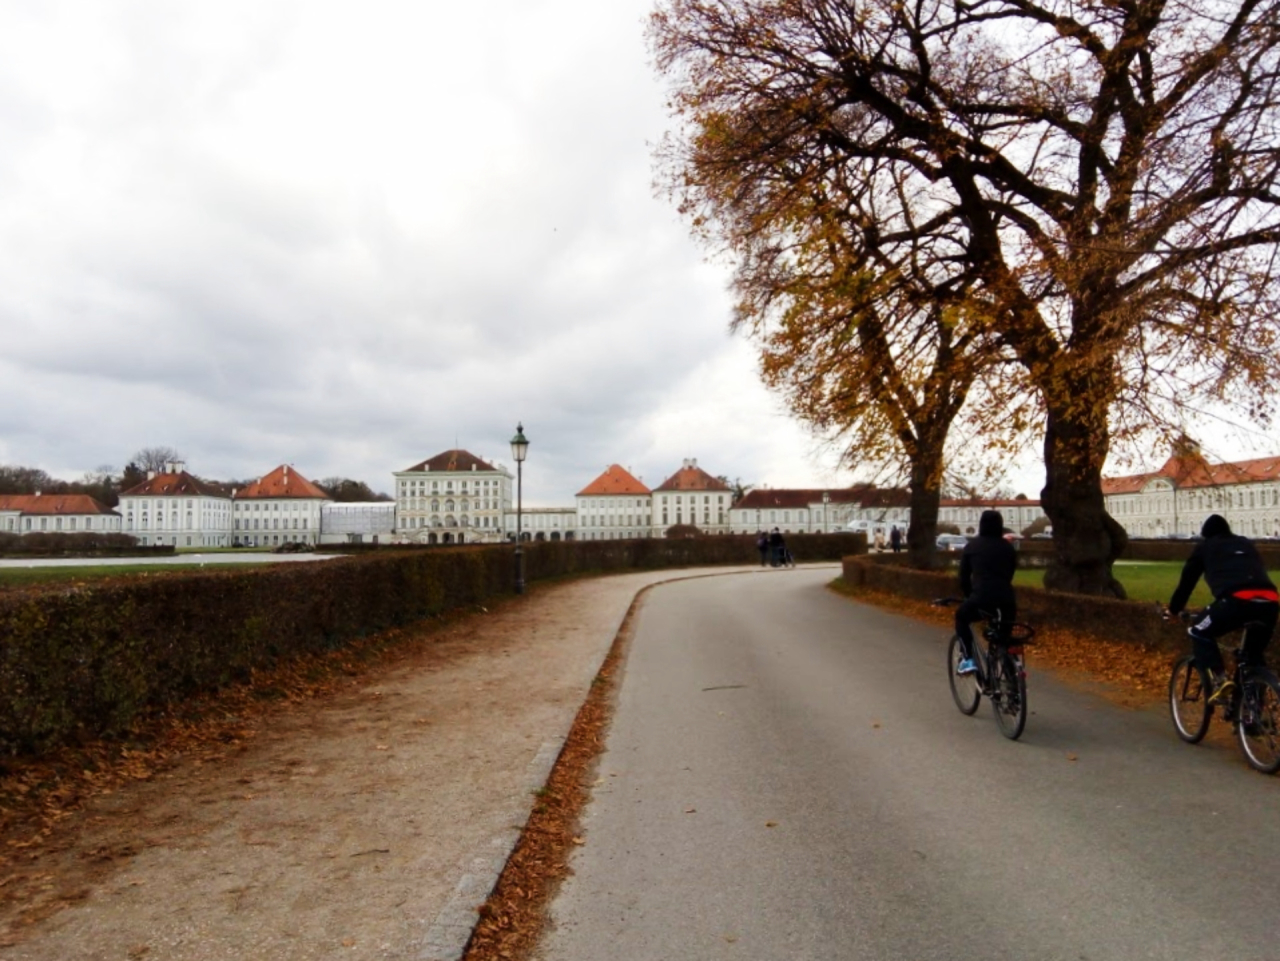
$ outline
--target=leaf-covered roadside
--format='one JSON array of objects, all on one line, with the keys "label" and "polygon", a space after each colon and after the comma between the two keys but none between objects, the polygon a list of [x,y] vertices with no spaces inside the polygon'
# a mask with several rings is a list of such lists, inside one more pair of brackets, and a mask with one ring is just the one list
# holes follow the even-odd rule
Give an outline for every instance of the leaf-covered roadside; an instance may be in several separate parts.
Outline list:
[{"label": "leaf-covered roadside", "polygon": [[[1163,698],[1168,682],[1171,660],[1167,651],[1135,644],[1120,643],[1069,630],[1052,624],[1034,623],[1036,642],[1027,648],[1027,663],[1033,668],[1046,666],[1076,679],[1100,683],[1101,692],[1122,703],[1135,706],[1157,702]],[[840,580],[831,585],[837,592],[888,611],[939,625],[941,632],[949,632],[953,619],[953,611],[890,593],[851,587]],[[1178,628],[1171,626],[1170,631],[1177,633]]]},{"label": "leaf-covered roadside", "polygon": [[595,678],[586,701],[581,708],[545,787],[539,791],[529,820],[489,899],[478,908],[480,918],[464,956],[464,961],[515,961],[529,957],[543,930],[549,904],[561,881],[570,873],[568,862],[573,848],[585,842],[579,832],[579,819],[590,797],[596,761],[602,751],[612,713],[617,671],[631,632],[632,614],[628,614],[620,633]]}]

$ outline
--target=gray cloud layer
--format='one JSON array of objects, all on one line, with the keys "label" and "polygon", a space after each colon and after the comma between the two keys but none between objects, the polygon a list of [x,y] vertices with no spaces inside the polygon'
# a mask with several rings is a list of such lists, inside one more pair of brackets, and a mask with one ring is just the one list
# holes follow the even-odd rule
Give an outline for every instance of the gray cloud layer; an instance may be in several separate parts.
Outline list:
[{"label": "gray cloud layer", "polygon": [[241,478],[289,461],[311,477],[345,473],[387,490],[391,474],[456,443],[503,461],[517,419],[533,439],[526,489],[533,503],[564,503],[611,461],[630,466],[655,484],[691,455],[710,471],[778,485],[834,483],[830,457],[778,411],[757,382],[750,346],[729,338],[724,272],[705,264],[669,205],[652,196],[649,146],[667,124],[643,44],[644,1],[506,0],[474,8],[394,2],[193,2],[94,3],[68,0],[0,9],[0,427],[0,462],[34,464],[66,477],[156,443],[177,446],[199,474]]}]

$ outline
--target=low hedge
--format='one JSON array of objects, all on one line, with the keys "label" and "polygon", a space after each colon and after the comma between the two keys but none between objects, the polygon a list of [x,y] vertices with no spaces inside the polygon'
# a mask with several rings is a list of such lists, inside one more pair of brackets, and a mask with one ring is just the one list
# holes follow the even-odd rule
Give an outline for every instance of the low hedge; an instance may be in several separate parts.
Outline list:
[{"label": "low hedge", "polygon": [[0,532],[0,556],[141,556],[174,554],[175,549],[172,545],[162,546],[139,546],[136,539],[131,535],[119,533],[96,533],[92,532],[62,533],[40,532],[22,535]]},{"label": "low hedge", "polygon": [[[1055,592],[1033,587],[1018,587],[1019,618],[1033,625],[1054,625],[1110,640],[1179,651],[1185,646],[1185,639],[1156,616],[1151,603]],[[843,578],[851,585],[868,587],[918,600],[926,600],[959,594],[956,572],[935,572],[914,570],[901,565],[880,563],[878,558],[851,556],[843,559]]]},{"label": "low hedge", "polygon": [[[56,584],[0,593],[0,753],[41,752],[74,736],[124,732],[141,710],[234,682],[281,659],[334,649],[359,636],[469,606],[514,590],[512,545],[437,550],[389,550],[313,563],[266,565],[246,570],[197,572],[110,579],[72,587]],[[689,539],[543,543],[525,544],[525,578],[530,581],[582,572],[759,562],[753,537],[706,537]],[[789,541],[798,560],[834,559],[866,548],[861,534],[796,536]]]}]

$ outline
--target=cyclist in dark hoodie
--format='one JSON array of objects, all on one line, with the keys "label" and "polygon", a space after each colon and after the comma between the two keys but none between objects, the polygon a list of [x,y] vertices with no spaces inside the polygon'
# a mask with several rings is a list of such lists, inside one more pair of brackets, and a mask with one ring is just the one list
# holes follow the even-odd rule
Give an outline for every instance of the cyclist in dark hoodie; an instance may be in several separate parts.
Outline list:
[{"label": "cyclist in dark hoodie", "polygon": [[957,609],[955,615],[955,632],[962,640],[965,656],[957,666],[957,674],[975,673],[972,622],[991,619],[998,611],[1004,625],[1011,624],[1016,615],[1016,602],[1012,582],[1017,563],[1015,549],[1003,536],[1003,517],[997,510],[985,510],[980,517],[977,536],[966,545],[960,558],[960,587],[966,599]]},{"label": "cyclist in dark hoodie", "polygon": [[1241,662],[1248,667],[1265,665],[1264,653],[1274,632],[1280,610],[1280,598],[1254,545],[1245,537],[1233,534],[1226,519],[1214,513],[1203,522],[1200,542],[1185,562],[1181,577],[1167,608],[1166,616],[1171,617],[1181,611],[1202,574],[1214,599],[1188,631],[1194,646],[1194,655],[1199,666],[1209,672],[1213,689],[1209,698],[1210,704],[1222,701],[1234,685],[1230,679],[1224,678],[1224,661],[1216,639],[1247,626]]}]

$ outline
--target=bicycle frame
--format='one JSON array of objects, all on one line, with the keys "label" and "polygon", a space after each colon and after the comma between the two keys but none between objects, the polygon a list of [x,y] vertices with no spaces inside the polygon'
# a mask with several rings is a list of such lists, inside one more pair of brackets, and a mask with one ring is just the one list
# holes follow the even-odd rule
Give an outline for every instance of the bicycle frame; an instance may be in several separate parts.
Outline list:
[{"label": "bicycle frame", "polygon": [[[1199,743],[1207,731],[1214,711],[1221,707],[1220,717],[1232,726],[1246,759],[1253,768],[1265,774],[1271,774],[1280,769],[1280,745],[1276,737],[1278,730],[1276,704],[1280,697],[1280,681],[1268,667],[1243,664],[1244,648],[1249,631],[1256,623],[1250,622],[1240,626],[1238,645],[1230,649],[1232,690],[1224,703],[1208,703],[1206,673],[1193,654],[1184,655],[1174,662],[1169,687],[1169,706],[1175,729],[1181,739],[1192,744]],[[1183,612],[1178,615],[1182,621],[1196,621],[1203,612]],[[1226,654],[1229,648],[1218,639],[1218,646]],[[1233,630],[1226,637],[1238,634]]]}]

